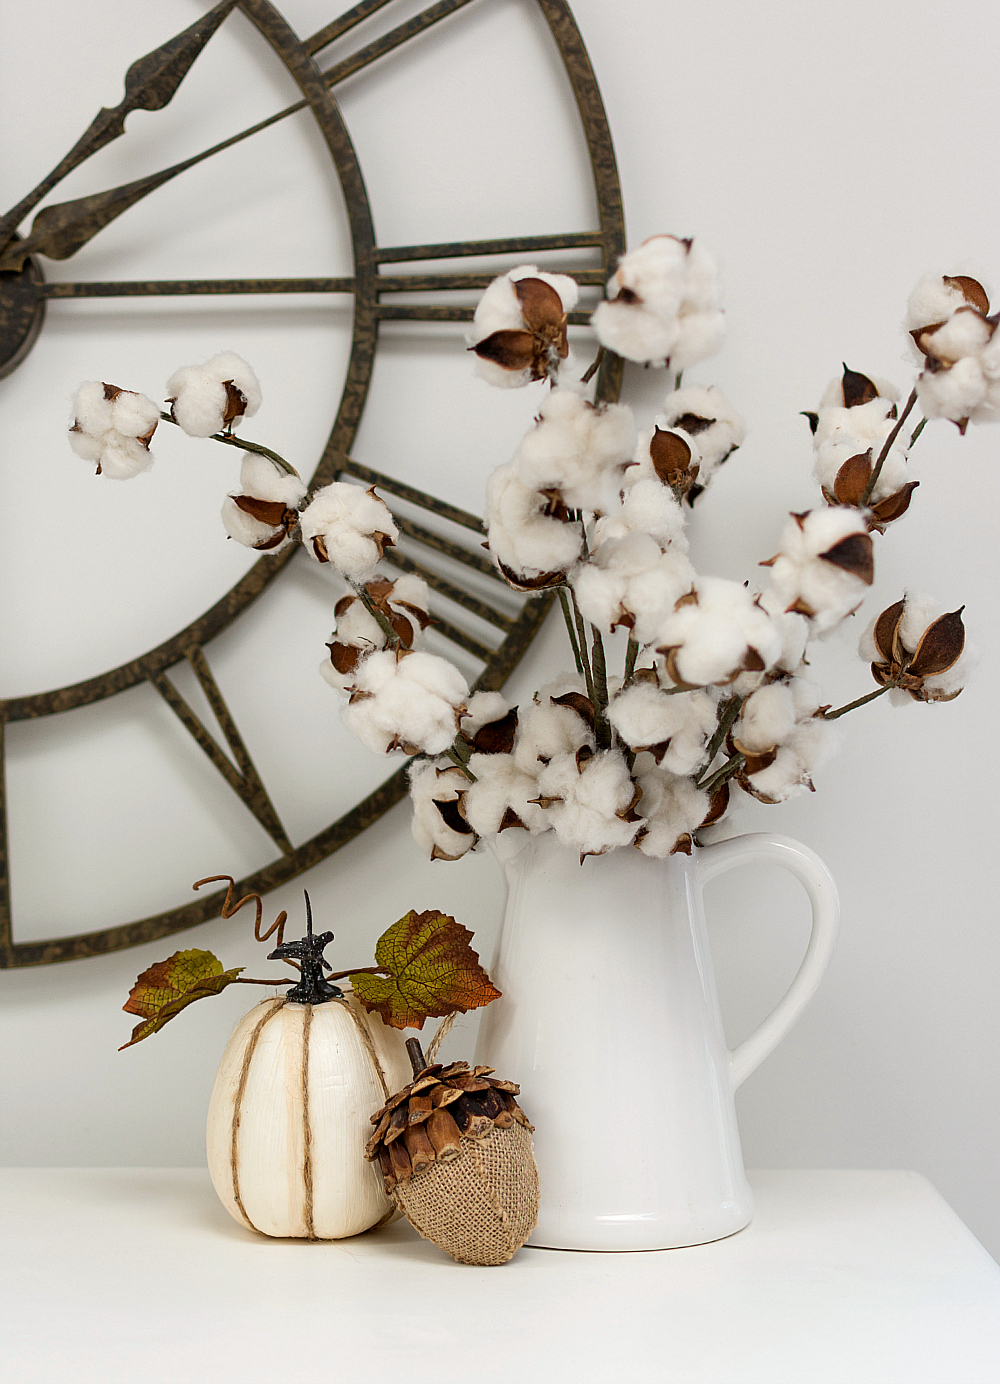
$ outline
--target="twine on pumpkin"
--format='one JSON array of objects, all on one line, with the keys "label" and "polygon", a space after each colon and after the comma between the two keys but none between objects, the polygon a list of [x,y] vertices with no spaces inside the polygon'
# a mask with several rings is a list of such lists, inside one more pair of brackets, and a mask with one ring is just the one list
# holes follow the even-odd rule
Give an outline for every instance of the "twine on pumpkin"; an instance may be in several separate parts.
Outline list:
[{"label": "twine on pumpkin", "polygon": [[234,1200],[241,1215],[249,1228],[257,1230],[247,1213],[242,1200],[239,1183],[238,1148],[238,1137],[242,1106],[249,1074],[251,1061],[262,1031],[267,1022],[286,1002],[286,997],[276,997],[267,1013],[260,1018],[252,1033],[244,1055],[234,1102],[231,1130],[230,1149],[230,1166]]},{"label": "twine on pumpkin", "polygon": [[314,1223],[312,1149],[312,1134],[309,1116],[309,1051],[313,1006],[308,1004],[304,1007],[303,1028],[303,1055],[301,1072],[303,1123],[303,1172],[304,1194],[304,1216],[307,1239],[316,1240]]},{"label": "twine on pumpkin", "polygon": [[385,1073],[383,1069],[373,1042],[367,1023],[345,998],[332,1001],[345,1007],[355,1023],[364,1045],[372,1061],[386,1100],[391,1094]]}]

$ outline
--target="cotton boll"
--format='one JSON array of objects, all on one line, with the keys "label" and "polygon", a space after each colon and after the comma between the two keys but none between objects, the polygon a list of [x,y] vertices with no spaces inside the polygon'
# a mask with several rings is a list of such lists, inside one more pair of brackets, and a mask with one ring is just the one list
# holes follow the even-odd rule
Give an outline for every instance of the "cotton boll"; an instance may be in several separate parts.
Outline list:
[{"label": "cotton boll", "polygon": [[511,705],[500,693],[491,691],[477,691],[468,701],[467,708],[461,719],[463,733],[471,742],[480,729],[487,725],[504,719],[512,709]]},{"label": "cotton boll", "polygon": [[668,667],[677,680],[697,686],[731,681],[748,664],[763,662],[763,670],[772,667],[783,648],[782,634],[768,614],[742,584],[718,578],[700,578],[696,584],[696,600],[685,601],[668,617],[659,631],[658,644],[663,651],[668,651]]},{"label": "cotton boll", "polygon": [[967,302],[960,288],[953,284],[949,285],[942,276],[935,274],[925,274],[911,293],[907,305],[905,324],[908,333],[946,320]]},{"label": "cotton boll", "polygon": [[[987,383],[977,358],[970,356],[960,360],[950,368],[933,372],[925,370],[918,379],[917,386],[918,397],[924,413],[928,418],[943,417],[962,425],[966,420],[991,421],[988,411],[981,410],[987,395]],[[985,413],[984,417],[976,416]]]},{"label": "cotton boll", "polygon": [[90,462],[96,462],[98,472],[110,479],[129,479],[152,466],[149,444],[160,417],[158,407],[146,396],[98,381],[87,381],[77,390],[72,403],[73,419],[69,432],[70,444],[75,453]]},{"label": "cotton boll", "polygon": [[345,482],[334,482],[319,491],[300,516],[303,542],[309,552],[321,562],[328,562],[349,581],[363,582],[372,575],[385,547],[391,545],[398,536],[398,530],[386,505],[370,490]]},{"label": "cotton boll", "polygon": [[974,309],[966,307],[958,311],[934,332],[924,333],[921,338],[921,344],[927,355],[946,365],[952,365],[966,356],[978,355],[990,340],[993,333],[991,325],[983,315]]},{"label": "cotton boll", "polygon": [[359,648],[380,649],[385,648],[386,636],[378,622],[360,599],[345,598],[338,605],[338,613],[336,619],[336,637],[339,642]]},{"label": "cotton boll", "polygon": [[544,513],[549,503],[546,497],[522,482],[513,461],[495,469],[487,481],[485,519],[490,550],[499,564],[510,572],[529,581],[566,571],[577,560],[583,540],[579,525],[565,523]]},{"label": "cotton boll", "polygon": [[793,695],[790,687],[781,683],[775,683],[761,688],[753,693],[743,706],[734,736],[741,748],[753,754],[760,754],[784,742],[792,732],[797,718]]},{"label": "cotton boll", "polygon": [[662,416],[656,420],[657,426],[664,428],[679,428],[697,440],[700,464],[699,483],[703,485],[711,474],[745,439],[746,431],[744,420],[717,387],[689,387],[670,392],[665,399]]},{"label": "cotton boll", "polygon": [[638,782],[643,794],[637,807],[644,821],[636,843],[643,854],[656,858],[664,858],[672,852],[682,838],[695,832],[709,812],[709,798],[705,792],[696,788],[690,778],[676,775],[665,770],[653,770],[641,775]]},{"label": "cotton boll", "polygon": [[681,313],[677,340],[670,355],[671,366],[678,371],[685,370],[717,353],[723,343],[725,335],[725,318],[721,311],[716,310],[709,312]]},{"label": "cotton boll", "polygon": [[683,775],[692,773],[702,762],[707,742],[717,725],[717,707],[711,697],[701,691],[669,695],[650,683],[636,683],[611,700],[608,710],[609,720],[625,743],[635,750],[657,749],[659,762],[672,772]]},{"label": "cotton boll", "polygon": [[623,469],[631,456],[636,433],[630,410],[620,405],[593,406],[573,388],[561,387],[551,391],[541,407],[538,422],[522,441],[513,462],[521,482],[536,491],[556,490],[567,508],[591,511],[608,509],[615,504],[620,490]]},{"label": "cotton boll", "polygon": [[626,821],[619,814],[627,814],[635,796],[635,788],[622,755],[617,750],[606,750],[578,764],[576,755],[566,754],[557,756],[543,769],[538,778],[539,797],[551,801],[547,808],[550,823],[560,841],[583,854],[599,854],[631,843],[639,827],[639,821]]},{"label": "cotton boll", "polygon": [[600,303],[591,318],[591,325],[602,346],[631,361],[661,365],[669,359],[680,334],[679,323],[677,317],[664,319],[642,304],[617,299]]},{"label": "cotton boll", "polygon": [[873,577],[872,545],[864,518],[858,510],[843,506],[833,506],[791,518],[784,528],[778,555],[769,562],[774,598],[787,610],[792,608],[811,617],[813,634],[826,633],[859,606]]},{"label": "cotton boll", "polygon": [[241,466],[240,482],[243,492],[266,501],[279,502],[295,509],[306,494],[306,487],[299,476],[284,472],[265,456],[255,453],[245,453]]},{"label": "cotton boll", "polygon": [[585,696],[579,679],[544,686],[536,695],[535,701],[520,709],[518,729],[514,747],[514,758],[517,767],[526,774],[536,777],[544,765],[560,755],[575,755],[581,747],[595,748],[595,738],[588,722],[571,706],[554,705],[553,699],[573,692]]},{"label": "cotton boll", "polygon": [[[456,860],[473,848],[477,839],[475,831],[464,821],[460,805],[470,782],[461,770],[442,761],[428,761],[412,766],[410,773],[410,794],[414,808],[411,829],[418,846],[432,859]],[[453,809],[442,812],[438,805],[456,804]]]},{"label": "cotton boll", "polygon": [[[467,820],[481,836],[494,836],[502,829],[516,828],[519,823],[533,834],[548,830],[550,825],[546,813],[539,804],[530,800],[538,797],[538,785],[535,777],[519,769],[513,757],[505,754],[475,754],[470,757],[469,766],[477,781],[468,786],[465,798],[465,809]],[[510,813],[518,820],[512,822]]]},{"label": "cotton boll", "polygon": [[468,688],[460,672],[445,659],[423,652],[400,654],[387,650],[374,653],[364,660],[355,683],[356,691],[343,713],[345,723],[366,745],[380,753],[402,748],[408,753],[441,754],[452,745],[458,726],[458,709],[468,697]]},{"label": "cotton boll", "polygon": [[625,489],[619,504],[598,519],[594,531],[595,546],[636,533],[650,535],[664,551],[670,546],[677,552],[686,552],[688,544],[684,531],[685,517],[684,512],[671,490],[654,477],[631,477],[639,469],[631,466],[625,474]]},{"label": "cotton boll", "polygon": [[890,399],[880,397],[850,408],[833,405],[820,408],[813,443],[817,448],[829,439],[850,438],[864,443],[860,450],[865,450],[870,446],[881,445],[895,423],[891,416],[894,405]]},{"label": "cotton boll", "polygon": [[233,496],[228,496],[224,499],[221,511],[221,517],[228,536],[243,545],[252,548],[269,542],[274,536],[276,531],[274,527],[261,521],[239,508]]},{"label": "cotton boll", "polygon": [[839,739],[833,725],[820,719],[814,718],[800,723],[789,738],[778,750],[775,759],[768,767],[747,776],[747,781],[755,796],[766,802],[779,803],[813,788],[812,777],[837,751]]},{"label": "cotton boll", "polygon": [[619,624],[626,625],[641,644],[652,641],[678,599],[691,588],[695,571],[683,551],[662,552],[657,542],[647,534],[633,532],[620,539],[606,541],[595,552],[590,560],[578,566],[570,577],[582,615],[607,632]]},{"label": "cotton boll", "polygon": [[168,380],[166,388],[167,399],[171,406],[171,415],[181,428],[191,436],[207,437],[226,428],[230,430],[245,418],[253,416],[259,409],[262,397],[259,383],[251,367],[236,352],[222,352],[201,365],[180,367]]}]

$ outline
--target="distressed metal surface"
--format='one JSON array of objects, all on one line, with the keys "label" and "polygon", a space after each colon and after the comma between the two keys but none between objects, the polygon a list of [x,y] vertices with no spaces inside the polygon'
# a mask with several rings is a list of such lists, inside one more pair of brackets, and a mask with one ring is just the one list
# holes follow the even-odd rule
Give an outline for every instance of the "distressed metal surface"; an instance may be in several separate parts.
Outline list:
[{"label": "distressed metal surface", "polygon": [[[35,344],[47,303],[69,298],[298,293],[352,294],[354,319],[350,357],[336,419],[311,482],[317,486],[350,475],[426,512],[427,525],[397,514],[401,531],[431,555],[424,561],[402,553],[386,554],[403,571],[418,571],[438,594],[495,628],[501,641],[495,649],[434,611],[437,631],[484,662],[476,687],[500,688],[532,641],[553,600],[552,591],[525,600],[518,614],[512,616],[509,594],[479,546],[483,526],[478,518],[350,459],[349,452],[364,408],[382,320],[468,321],[472,308],[383,302],[383,295],[480,288],[493,273],[426,272],[411,277],[382,273],[383,265],[590,248],[600,251],[600,268],[571,271],[582,284],[603,285],[624,247],[623,214],[614,153],[601,98],[585,49],[566,0],[536,0],[554,36],[574,91],[591,158],[600,226],[595,231],[378,248],[363,176],[331,87],[463,8],[473,0],[442,0],[326,70],[314,59],[324,48],[392,0],[364,0],[310,37],[300,41],[269,0],[240,0],[239,6],[283,61],[302,92],[302,100],[186,161],[133,183],[45,209],[22,239],[15,228],[65,175],[124,130],[124,115],[133,108],[159,109],[168,103],[191,63],[234,5],[224,0],[188,29],[129,68],[125,100],[112,111],[102,110],[74,148],[0,224],[0,375],[15,368]],[[45,284],[35,252],[66,259],[126,208],[193,165],[308,105],[326,142],[344,194],[354,253],[354,277],[331,279],[227,279]],[[204,648],[273,582],[296,551],[292,549],[262,558],[225,596],[173,638],[98,677],[51,691],[0,702],[0,966],[27,966],[98,955],[170,935],[218,915],[224,892],[125,925],[47,941],[16,943],[12,930],[2,752],[4,723],[66,712],[145,683],[152,684],[282,851],[275,861],[236,883],[240,891],[267,892],[318,863],[369,826],[407,793],[405,765],[349,812],[297,847],[289,841],[209,668]],[[239,766],[235,768],[166,675],[183,660],[191,664]],[[500,582],[506,599],[493,607],[485,596],[465,592],[433,567],[435,554]],[[617,398],[622,362],[610,356],[598,376],[598,398]],[[579,311],[569,321],[585,323],[589,314]]]}]

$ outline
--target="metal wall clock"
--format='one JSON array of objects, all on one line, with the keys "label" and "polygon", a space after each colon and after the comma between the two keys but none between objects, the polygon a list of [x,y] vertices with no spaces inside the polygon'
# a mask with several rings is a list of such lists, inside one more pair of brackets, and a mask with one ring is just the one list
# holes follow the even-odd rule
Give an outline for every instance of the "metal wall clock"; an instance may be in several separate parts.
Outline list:
[{"label": "metal wall clock", "polygon": [[[347,475],[379,485],[407,541],[391,557],[397,568],[420,573],[432,587],[438,634],[474,660],[480,687],[500,687],[536,634],[550,602],[537,596],[515,606],[481,549],[482,526],[474,514],[422,490],[419,477],[387,476],[351,457],[385,322],[462,323],[471,319],[473,293],[506,267],[540,255],[547,268],[570,268],[581,284],[599,292],[624,247],[622,208],[613,147],[593,71],[566,0],[523,0],[543,15],[573,90],[591,162],[596,220],[591,230],[510,238],[499,225],[496,238],[420,244],[379,244],[362,169],[337,99],[337,86],[406,45],[418,46],[437,24],[462,24],[462,11],[490,5],[494,0],[442,0],[352,46],[351,32],[396,0],[364,0],[302,39],[268,0],[222,0],[178,35],[135,61],[128,71],[122,104],[102,110],[69,153],[0,222],[0,375],[9,376],[46,345],[46,331],[67,299],[141,300],[225,299],[246,303],[248,295],[353,295],[353,321],[346,377],[330,390],[331,430],[313,473],[314,485]],[[107,227],[228,147],[243,143],[252,170],[253,138],[299,109],[311,113],[346,205],[353,259],[349,277],[137,280],[123,273],[111,280],[52,278],[52,261],[82,261]],[[176,717],[176,735],[189,735],[273,842],[273,859],[241,880],[239,888],[266,892],[316,864],[360,833],[406,793],[405,769],[399,769],[345,813],[302,841],[287,832],[213,671],[212,641],[236,621],[289,566],[296,550],[260,558],[232,588],[178,633],[95,677],[0,701],[0,750],[4,728],[40,718],[73,716],[74,711],[143,686],[154,688]],[[113,188],[59,200],[59,184],[125,131],[125,119],[132,111],[160,111],[172,103],[197,62],[235,12],[240,10],[280,59],[302,94],[297,102],[193,155]],[[51,936],[19,941],[7,851],[8,808],[0,771],[0,966],[20,967],[106,953],[180,931],[217,915],[222,895],[202,897],[126,924],[88,931],[53,926]],[[222,737],[178,685],[178,668],[193,672]],[[620,379],[611,370],[598,377],[601,397],[616,397]],[[461,269],[462,260],[474,260],[475,273]],[[155,815],[156,789],[150,786],[150,811]],[[581,252],[589,252],[589,267],[579,268]]]}]

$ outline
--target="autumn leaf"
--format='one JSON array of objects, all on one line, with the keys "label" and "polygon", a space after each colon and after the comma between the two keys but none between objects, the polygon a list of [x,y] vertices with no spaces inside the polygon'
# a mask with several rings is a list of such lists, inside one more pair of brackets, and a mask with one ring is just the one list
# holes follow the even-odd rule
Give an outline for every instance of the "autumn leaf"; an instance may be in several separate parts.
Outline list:
[{"label": "autumn leaf", "polygon": [[175,953],[165,961],[157,963],[138,976],[123,1010],[141,1016],[142,1020],[133,1030],[131,1038],[119,1051],[135,1044],[158,1030],[194,1001],[218,994],[236,979],[244,968],[240,967],[224,971],[220,960],[212,952],[193,949]]},{"label": "autumn leaf", "polygon": [[349,978],[356,994],[368,1010],[377,1010],[384,1022],[396,1028],[421,1028],[427,1016],[442,1016],[483,1006],[501,996],[479,963],[478,954],[468,946],[473,934],[451,917],[432,910],[421,913],[412,910],[383,934],[375,947],[375,963],[389,975],[355,974]]}]

